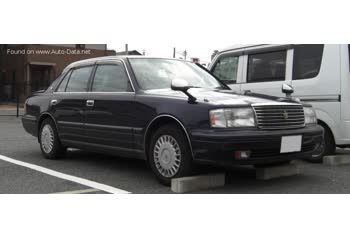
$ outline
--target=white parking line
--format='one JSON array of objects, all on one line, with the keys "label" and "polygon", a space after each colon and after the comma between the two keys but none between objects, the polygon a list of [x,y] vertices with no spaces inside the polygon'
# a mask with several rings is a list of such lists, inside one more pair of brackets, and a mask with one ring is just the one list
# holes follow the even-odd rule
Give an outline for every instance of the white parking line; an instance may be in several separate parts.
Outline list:
[{"label": "white parking line", "polygon": [[83,185],[106,192],[116,194],[125,194],[130,193],[130,192],[107,185],[99,183],[89,180],[59,172],[43,167],[25,162],[14,159],[1,155],[0,156],[0,160],[1,160],[15,164],[21,166],[26,167],[30,169],[35,170],[39,172],[59,178],[73,182]]},{"label": "white parking line", "polygon": [[91,188],[89,189],[76,190],[70,191],[61,192],[49,193],[52,194],[80,194],[89,193],[98,192],[102,190]]}]

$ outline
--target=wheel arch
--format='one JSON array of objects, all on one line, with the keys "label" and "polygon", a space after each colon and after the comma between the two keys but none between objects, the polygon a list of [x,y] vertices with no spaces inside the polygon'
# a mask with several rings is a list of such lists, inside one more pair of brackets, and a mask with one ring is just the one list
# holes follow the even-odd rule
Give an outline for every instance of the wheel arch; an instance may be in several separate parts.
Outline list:
[{"label": "wheel arch", "polygon": [[336,146],[336,142],[333,131],[332,130],[328,125],[327,123],[322,120],[318,119],[318,124],[322,126],[325,130],[329,131],[329,133],[330,133],[333,140],[333,142]]},{"label": "wheel arch", "polygon": [[165,114],[161,114],[154,118],[148,125],[145,132],[144,137],[144,144],[146,159],[148,158],[148,154],[150,141],[152,134],[160,127],[166,124],[170,123],[174,123],[177,125],[182,129],[186,136],[191,152],[192,157],[193,159],[193,152],[190,137],[185,127],[181,121],[175,117],[171,115]]},{"label": "wheel arch", "polygon": [[47,112],[45,112],[41,114],[38,119],[37,126],[37,131],[38,141],[40,142],[39,132],[41,127],[42,122],[46,119],[49,118],[54,122],[56,129],[57,130],[58,130],[56,121],[53,116],[49,113]]}]

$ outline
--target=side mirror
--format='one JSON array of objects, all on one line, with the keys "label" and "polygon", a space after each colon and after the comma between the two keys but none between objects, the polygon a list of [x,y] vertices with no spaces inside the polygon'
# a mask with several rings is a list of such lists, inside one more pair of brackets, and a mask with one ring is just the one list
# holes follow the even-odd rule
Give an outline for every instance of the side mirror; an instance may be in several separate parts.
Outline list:
[{"label": "side mirror", "polygon": [[292,86],[288,84],[283,84],[282,87],[282,92],[286,94],[286,97],[290,98],[292,93],[294,93],[294,90]]},{"label": "side mirror", "polygon": [[190,88],[189,84],[186,80],[182,79],[173,79],[171,83],[171,88],[172,90],[181,91],[186,91]]},{"label": "side mirror", "polygon": [[192,88],[191,87],[187,81],[183,79],[173,79],[171,83],[171,89],[177,91],[181,91],[186,94],[189,98],[189,100],[187,100],[191,103],[194,103],[197,99],[192,95],[189,93],[188,94],[188,89]]}]

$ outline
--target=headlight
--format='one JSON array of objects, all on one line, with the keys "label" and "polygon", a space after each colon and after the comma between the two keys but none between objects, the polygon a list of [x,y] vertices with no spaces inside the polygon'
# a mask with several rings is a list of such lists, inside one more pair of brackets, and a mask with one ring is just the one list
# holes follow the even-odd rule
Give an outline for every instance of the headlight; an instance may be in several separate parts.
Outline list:
[{"label": "headlight", "polygon": [[220,128],[239,127],[243,127],[256,126],[255,120],[254,113],[252,108],[236,108],[232,109],[221,109],[211,110],[209,114],[210,116],[210,122],[212,127]]},{"label": "headlight", "polygon": [[311,124],[315,124],[317,123],[317,119],[316,114],[313,108],[311,107],[304,107],[305,122],[306,125]]}]

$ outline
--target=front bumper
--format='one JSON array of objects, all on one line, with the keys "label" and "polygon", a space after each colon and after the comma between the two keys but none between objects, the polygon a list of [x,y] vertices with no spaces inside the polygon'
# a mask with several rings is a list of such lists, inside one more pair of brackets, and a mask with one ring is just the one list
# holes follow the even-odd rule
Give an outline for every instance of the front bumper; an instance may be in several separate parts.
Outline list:
[{"label": "front bumper", "polygon": [[[271,130],[269,131],[257,129],[233,130],[221,129],[191,130],[191,141],[194,160],[196,162],[220,165],[235,165],[258,164],[277,163],[300,158],[310,157],[315,150],[319,147],[323,140],[323,128],[317,125],[312,125],[304,128],[283,130]],[[281,142],[282,136],[293,136],[295,135],[302,135],[302,146],[300,152],[280,153]],[[238,159],[235,155],[235,151],[251,151],[250,157],[245,159]]]}]

